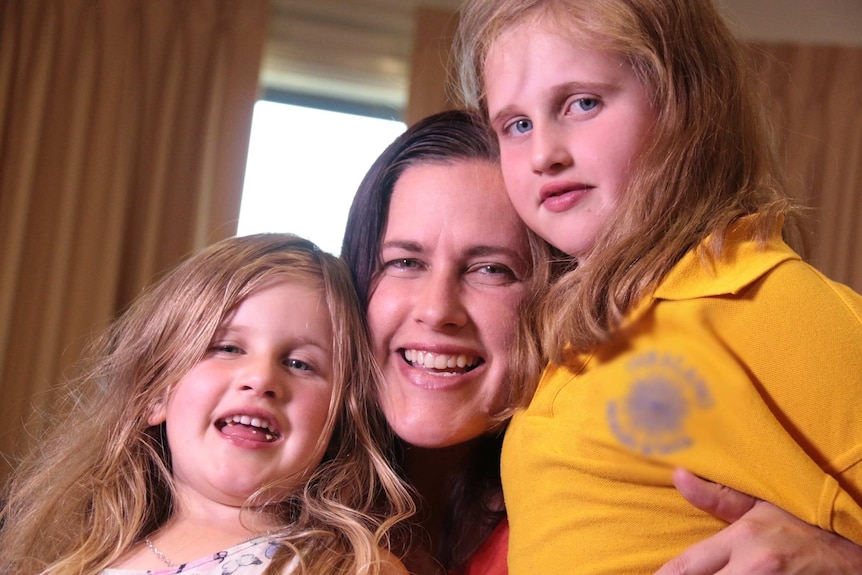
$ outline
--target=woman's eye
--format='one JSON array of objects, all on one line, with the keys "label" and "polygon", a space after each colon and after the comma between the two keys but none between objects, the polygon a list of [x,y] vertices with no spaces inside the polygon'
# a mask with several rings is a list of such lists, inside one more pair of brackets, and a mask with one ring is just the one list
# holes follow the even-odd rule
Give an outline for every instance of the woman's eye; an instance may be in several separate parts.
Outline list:
[{"label": "woman's eye", "polygon": [[418,266],[417,261],[407,258],[397,259],[390,262],[391,266],[399,268],[414,268]]},{"label": "woman's eye", "polygon": [[473,276],[478,279],[481,283],[497,285],[504,285],[518,281],[518,278],[511,268],[505,265],[492,263],[490,264],[482,264],[474,266],[471,270]]},{"label": "woman's eye", "polygon": [[388,269],[398,271],[413,271],[421,268],[420,262],[411,258],[397,258],[385,262],[383,266],[384,270]]}]

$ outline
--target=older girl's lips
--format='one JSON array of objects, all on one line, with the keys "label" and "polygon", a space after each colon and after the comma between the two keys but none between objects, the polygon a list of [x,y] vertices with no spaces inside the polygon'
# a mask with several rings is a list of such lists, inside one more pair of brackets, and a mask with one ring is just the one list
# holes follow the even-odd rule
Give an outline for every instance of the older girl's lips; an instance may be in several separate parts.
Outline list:
[{"label": "older girl's lips", "polygon": [[589,191],[593,189],[593,186],[580,182],[555,182],[543,185],[540,190],[540,202],[542,207],[552,212],[562,212],[569,209],[581,201]]}]

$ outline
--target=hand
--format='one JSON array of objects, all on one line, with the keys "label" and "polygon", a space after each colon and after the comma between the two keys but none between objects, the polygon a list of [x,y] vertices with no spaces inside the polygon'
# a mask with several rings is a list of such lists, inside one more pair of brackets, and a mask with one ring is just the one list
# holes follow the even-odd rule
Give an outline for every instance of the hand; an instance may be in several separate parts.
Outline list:
[{"label": "hand", "polygon": [[655,575],[771,575],[775,574],[806,575],[859,575],[862,571],[862,548],[839,536],[809,524],[775,506],[724,486],[703,480],[685,470],[679,469],[674,472],[674,482],[677,489],[690,504],[732,524],[715,535],[690,547],[680,555],[663,566]]}]

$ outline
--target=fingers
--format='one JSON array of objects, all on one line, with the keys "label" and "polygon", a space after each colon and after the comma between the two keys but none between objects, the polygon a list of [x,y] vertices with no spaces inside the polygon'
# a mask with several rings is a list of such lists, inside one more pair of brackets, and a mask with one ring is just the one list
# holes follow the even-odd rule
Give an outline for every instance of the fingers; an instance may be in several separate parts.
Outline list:
[{"label": "fingers", "polygon": [[654,575],[717,575],[729,563],[731,550],[723,541],[723,532],[720,533],[690,547],[681,554],[667,563],[658,570]]},{"label": "fingers", "polygon": [[744,494],[722,485],[704,480],[684,469],[676,469],[673,473],[674,485],[683,497],[694,506],[710,514],[715,517],[731,523],[739,519],[747,512],[752,509],[757,500],[749,495]]},{"label": "fingers", "polygon": [[[681,494],[695,506],[732,523],[718,533],[690,547],[677,557],[665,564],[655,575],[858,575],[862,572],[862,548],[836,534],[824,531],[767,502],[757,500],[728,488],[700,479],[682,469],[674,473],[674,482]],[[737,515],[747,507],[747,512]]]}]

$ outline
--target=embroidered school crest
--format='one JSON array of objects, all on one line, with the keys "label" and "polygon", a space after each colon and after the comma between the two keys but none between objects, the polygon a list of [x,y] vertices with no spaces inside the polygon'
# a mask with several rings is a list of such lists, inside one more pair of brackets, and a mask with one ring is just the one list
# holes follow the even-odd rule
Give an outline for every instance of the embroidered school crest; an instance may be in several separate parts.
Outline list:
[{"label": "embroidered school crest", "polygon": [[696,410],[710,409],[713,403],[708,387],[695,368],[687,363],[684,357],[667,352],[652,351],[641,354],[632,359],[626,366],[630,381],[624,396],[608,402],[606,414],[610,429],[621,444],[643,455],[665,455],[691,446],[692,440],[686,431],[686,422]]}]

